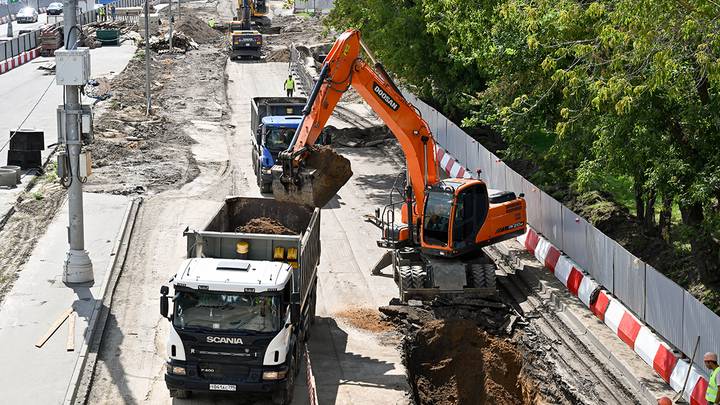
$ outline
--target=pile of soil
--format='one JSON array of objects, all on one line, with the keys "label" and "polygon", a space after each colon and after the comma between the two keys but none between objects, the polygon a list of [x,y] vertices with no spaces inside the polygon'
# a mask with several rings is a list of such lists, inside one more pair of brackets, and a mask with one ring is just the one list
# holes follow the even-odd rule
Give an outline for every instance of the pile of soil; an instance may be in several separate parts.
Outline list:
[{"label": "pile of soil", "polygon": [[510,405],[523,404],[523,386],[521,382],[522,356],[515,346],[506,339],[494,337],[479,329],[474,322],[467,320],[435,320],[426,324],[410,339],[406,340],[406,366],[417,397],[417,402],[423,404],[479,404]]},{"label": "pile of soil", "polygon": [[332,145],[350,147],[355,147],[372,146],[384,143],[385,139],[395,139],[387,126],[384,125],[367,128],[346,128],[338,129],[331,125],[327,125],[323,130],[322,139],[329,139]]},{"label": "pile of soil", "polygon": [[286,227],[278,221],[274,219],[265,217],[251,219],[244,225],[237,227],[236,232],[247,233],[265,234],[286,235],[297,235],[297,233]]},{"label": "pile of soil", "polygon": [[314,200],[314,206],[318,207],[322,207],[333,198],[338,190],[351,178],[352,174],[351,165],[349,160],[335,152],[331,146],[315,145],[308,148],[310,153],[305,162],[307,168],[317,170],[318,175],[314,180],[313,186]]},{"label": "pile of soil", "polygon": [[[180,53],[184,53],[191,50],[198,49],[198,44],[190,37],[181,31],[177,30],[173,32],[173,47],[172,52]],[[152,36],[149,41],[149,45],[152,50],[157,52],[160,54],[165,53],[162,51],[170,51],[170,41],[168,33],[160,36]]]},{"label": "pile of soil", "polygon": [[380,313],[376,309],[368,308],[354,308],[344,310],[337,313],[336,316],[341,318],[353,327],[376,333],[389,332],[394,330],[392,323],[382,317]]},{"label": "pile of soil", "polygon": [[194,39],[199,44],[205,44],[214,42],[222,39],[222,34],[215,30],[209,27],[207,23],[191,14],[184,14],[179,23],[175,25],[175,29],[183,32]]}]

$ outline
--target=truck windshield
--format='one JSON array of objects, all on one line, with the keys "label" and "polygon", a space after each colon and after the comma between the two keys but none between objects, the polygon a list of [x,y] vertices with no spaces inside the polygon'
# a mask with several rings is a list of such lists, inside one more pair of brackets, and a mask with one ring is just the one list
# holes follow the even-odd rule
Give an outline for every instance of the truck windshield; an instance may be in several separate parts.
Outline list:
[{"label": "truck windshield", "polygon": [[291,128],[285,128],[271,127],[267,129],[265,144],[265,146],[272,150],[282,150],[287,149],[295,133],[295,129]]},{"label": "truck windshield", "polygon": [[241,330],[257,332],[274,332],[280,330],[282,324],[280,303],[281,296],[266,296],[254,294],[201,292],[197,291],[183,291],[178,293],[175,302],[176,306],[173,322],[177,328],[198,327],[216,330]]},{"label": "truck windshield", "polygon": [[423,233],[424,240],[428,243],[439,244],[446,246],[448,242],[448,234],[450,215],[453,199],[453,194],[444,192],[428,192],[427,197],[427,201],[424,214]]}]

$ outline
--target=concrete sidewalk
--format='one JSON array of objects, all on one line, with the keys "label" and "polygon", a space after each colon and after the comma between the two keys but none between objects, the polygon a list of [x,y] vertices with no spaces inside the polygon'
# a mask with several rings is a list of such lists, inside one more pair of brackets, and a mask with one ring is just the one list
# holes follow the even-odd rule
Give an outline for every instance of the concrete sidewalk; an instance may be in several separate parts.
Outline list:
[{"label": "concrete sidewalk", "polygon": [[[66,201],[59,213],[53,220],[46,233],[39,241],[31,257],[18,274],[18,279],[0,307],[0,362],[0,389],[3,404],[58,404],[63,403],[84,343],[89,337],[86,333],[89,320],[92,316],[97,302],[101,301],[108,269],[112,264],[116,240],[122,233],[124,222],[131,201],[128,197],[85,193],[85,213],[93,213],[85,218],[85,245],[93,262],[95,282],[87,285],[68,287],[62,281],[63,264],[67,249],[67,232],[68,210]],[[65,351],[69,325],[67,320],[40,349],[34,345],[48,330],[58,317],[70,307],[77,312],[74,351]]]}]

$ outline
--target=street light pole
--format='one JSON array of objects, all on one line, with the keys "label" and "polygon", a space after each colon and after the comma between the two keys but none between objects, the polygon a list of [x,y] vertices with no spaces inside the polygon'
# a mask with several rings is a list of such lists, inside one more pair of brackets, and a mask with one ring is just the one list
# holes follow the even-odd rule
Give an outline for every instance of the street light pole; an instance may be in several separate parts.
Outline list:
[{"label": "street light pole", "polygon": [[10,20],[11,15],[11,11],[9,5],[10,4],[10,0],[6,0],[7,11],[8,15],[7,32],[7,37],[12,38],[13,36],[13,31],[12,27],[13,23],[11,19]]},{"label": "street light pole", "polygon": [[174,20],[173,15],[173,11],[172,7],[173,1],[169,0],[169,5],[168,3],[169,9],[169,50],[171,54],[173,51],[173,24]]},{"label": "street light pole", "polygon": [[[80,117],[80,86],[72,85],[64,85],[65,101],[64,109],[67,113],[65,121],[65,142],[70,165],[68,195],[69,217],[69,248],[64,266],[63,281],[67,283],[81,283],[93,281],[94,277],[92,263],[87,252],[84,247],[84,226],[82,184],[80,178],[80,154],[81,150]],[[64,32],[66,36],[65,50],[77,49],[78,32],[76,12],[77,0],[64,0]]]},{"label": "street light pole", "polygon": [[151,108],[150,79],[150,61],[149,34],[149,0],[145,0],[145,5],[145,56],[146,78],[145,82],[146,104],[146,115],[151,115]]}]

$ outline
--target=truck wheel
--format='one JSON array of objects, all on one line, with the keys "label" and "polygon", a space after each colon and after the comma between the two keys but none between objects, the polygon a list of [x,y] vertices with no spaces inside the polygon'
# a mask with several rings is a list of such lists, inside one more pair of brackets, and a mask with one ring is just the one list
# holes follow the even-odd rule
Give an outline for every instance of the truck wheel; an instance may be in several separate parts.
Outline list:
[{"label": "truck wheel", "polygon": [[270,183],[263,183],[260,185],[261,193],[272,193],[272,184]]},{"label": "truck wheel", "polygon": [[290,405],[292,402],[294,390],[295,378],[297,367],[296,363],[295,356],[291,359],[291,370],[288,370],[286,386],[282,390],[274,392],[272,395],[272,400],[273,404],[280,405]]},{"label": "truck wheel", "polygon": [[415,288],[425,288],[425,282],[427,278],[427,271],[424,266],[420,265],[415,265],[411,267],[411,275]]},{"label": "truck wheel", "polygon": [[186,399],[190,397],[190,391],[186,390],[170,389],[170,397],[180,399]]}]

